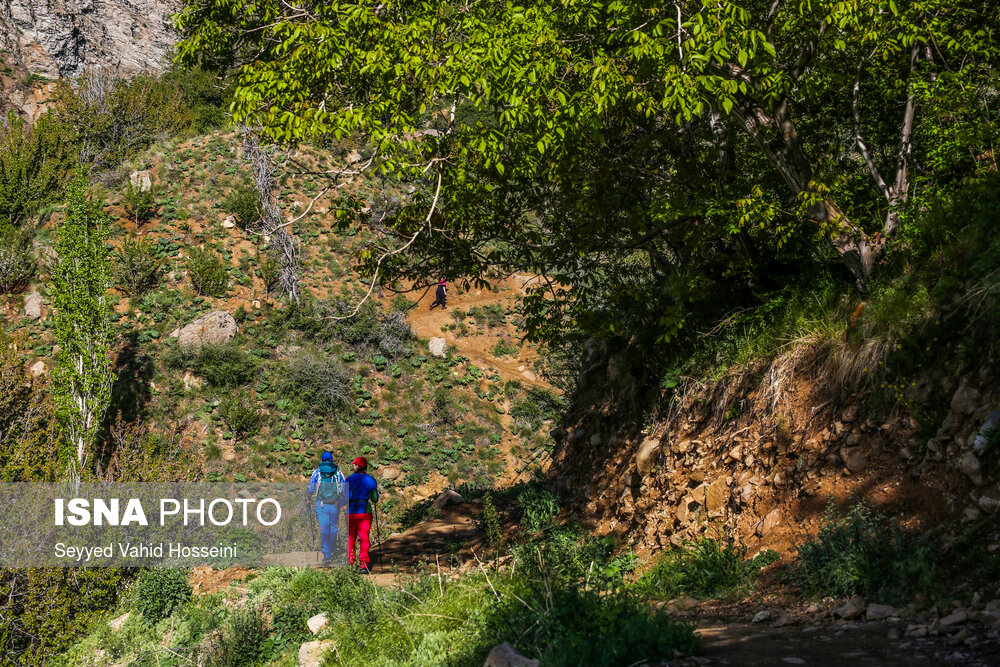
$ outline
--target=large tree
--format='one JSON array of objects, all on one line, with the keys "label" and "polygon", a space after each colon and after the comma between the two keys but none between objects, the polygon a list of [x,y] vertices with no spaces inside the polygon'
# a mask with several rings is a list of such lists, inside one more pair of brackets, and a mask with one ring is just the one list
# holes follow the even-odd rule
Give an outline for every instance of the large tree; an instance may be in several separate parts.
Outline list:
[{"label": "large tree", "polygon": [[493,268],[537,271],[553,278],[547,294],[537,293],[529,324],[540,332],[548,323],[592,320],[613,331],[621,301],[657,301],[654,317],[666,337],[684,322],[693,297],[737,279],[749,290],[790,250],[819,253],[818,238],[840,257],[861,290],[866,290],[887,243],[897,232],[920,178],[979,156],[977,131],[990,121],[997,11],[972,0],[751,1],[742,6],[719,0],[676,2],[565,1],[533,3],[355,2],[263,0],[191,0],[179,17],[181,58],[235,68],[234,118],[282,144],[358,133],[372,146],[372,168],[425,185],[411,198],[374,207],[380,227],[398,240],[363,257],[372,273],[411,277],[434,270],[481,277]]}]

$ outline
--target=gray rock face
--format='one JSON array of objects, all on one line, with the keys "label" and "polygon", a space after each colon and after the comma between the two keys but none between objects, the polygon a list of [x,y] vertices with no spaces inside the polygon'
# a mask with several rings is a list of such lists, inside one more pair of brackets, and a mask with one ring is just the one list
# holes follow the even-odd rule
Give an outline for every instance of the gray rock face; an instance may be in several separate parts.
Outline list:
[{"label": "gray rock face", "polygon": [[177,37],[172,26],[171,15],[180,9],[180,0],[7,0],[0,4],[0,48],[9,51],[30,72],[52,78],[75,77],[92,67],[111,67],[126,75],[146,70],[161,70]]},{"label": "gray rock face", "polygon": [[225,311],[213,311],[195,320],[181,329],[172,333],[178,338],[178,345],[189,347],[199,347],[205,343],[222,343],[230,340],[236,335],[236,323],[232,315]]}]

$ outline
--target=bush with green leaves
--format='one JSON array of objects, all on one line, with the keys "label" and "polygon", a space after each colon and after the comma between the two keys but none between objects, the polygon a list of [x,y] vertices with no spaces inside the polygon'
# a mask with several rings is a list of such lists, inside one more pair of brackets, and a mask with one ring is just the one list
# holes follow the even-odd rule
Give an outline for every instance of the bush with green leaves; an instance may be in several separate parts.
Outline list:
[{"label": "bush with green leaves", "polygon": [[267,630],[259,609],[255,607],[234,609],[223,632],[213,635],[208,652],[209,656],[209,663],[215,667],[250,667],[257,664],[262,657],[264,642],[268,635]]},{"label": "bush with green leaves", "polygon": [[246,182],[237,186],[227,195],[222,204],[223,210],[234,216],[239,229],[246,230],[258,222],[261,216],[260,196],[252,183]]},{"label": "bush with green leaves", "polygon": [[43,114],[34,124],[29,124],[12,111],[4,118],[0,118],[0,224],[20,225],[24,223],[42,207],[57,198],[70,173],[72,165],[66,145],[63,128],[50,113]]},{"label": "bush with green leaves", "polygon": [[748,560],[746,547],[730,541],[704,538],[671,550],[664,554],[649,571],[645,573],[635,585],[634,590],[642,596],[663,600],[684,596],[706,599],[748,592],[754,587],[760,569],[778,559],[777,552],[767,550]]},{"label": "bush with green leaves", "polygon": [[227,394],[220,402],[219,407],[220,415],[226,426],[237,440],[256,433],[260,427],[263,415],[247,392],[243,391],[235,391]]},{"label": "bush with green leaves", "polygon": [[271,293],[278,286],[281,272],[281,261],[271,252],[258,252],[257,257],[259,275],[264,284],[265,292],[265,297],[269,297]]},{"label": "bush with green leaves", "polygon": [[501,337],[496,343],[492,349],[492,354],[497,357],[510,356],[516,356],[519,351],[519,347],[511,342]]},{"label": "bush with green leaves", "polygon": [[186,267],[193,286],[199,296],[225,297],[229,287],[229,278],[228,267],[218,253],[208,248],[204,249],[193,247],[188,249]]},{"label": "bush with green leaves", "polygon": [[188,602],[192,596],[192,588],[187,579],[187,571],[176,568],[153,568],[144,571],[140,574],[132,590],[135,608],[149,623],[153,624],[169,616]]},{"label": "bush with green leaves", "polygon": [[512,403],[510,414],[515,423],[515,427],[521,430],[537,431],[541,427],[542,421],[556,419],[565,408],[566,402],[564,398],[547,389],[531,387],[524,391],[524,395]]},{"label": "bush with green leaves", "polygon": [[18,293],[26,289],[35,273],[36,267],[36,262],[32,249],[32,230],[26,226],[18,227],[0,220],[0,293]]},{"label": "bush with green leaves", "polygon": [[122,197],[123,208],[134,223],[137,231],[141,224],[151,219],[155,214],[157,207],[155,186],[144,188],[141,182],[135,183],[129,179]]},{"label": "bush with green leaves", "polygon": [[791,581],[799,585],[807,596],[849,597],[858,594],[888,602],[902,602],[917,593],[934,594],[941,585],[944,575],[940,560],[940,547],[905,530],[901,525],[859,502],[843,515],[832,505],[828,508],[822,525],[816,537],[806,541],[798,547],[798,565],[790,575]]},{"label": "bush with green leaves", "polygon": [[345,368],[337,361],[314,352],[306,352],[287,362],[278,374],[274,389],[283,396],[292,399],[295,411],[303,414],[329,416],[353,412],[355,404],[351,378]]},{"label": "bush with green leaves", "polygon": [[559,497],[549,489],[537,483],[526,487],[518,496],[518,502],[521,512],[521,526],[527,533],[537,533],[550,526],[560,512]]},{"label": "bush with green leaves", "polygon": [[125,237],[113,252],[112,270],[116,286],[127,295],[139,295],[154,287],[159,279],[162,262],[156,244],[149,240],[132,237]]},{"label": "bush with green leaves", "polygon": [[237,343],[231,341],[226,343],[205,343],[196,348],[188,347],[183,348],[175,347],[166,354],[164,360],[168,367],[176,369],[191,368],[196,374],[204,379],[211,388],[230,388],[248,384],[256,377],[259,367],[258,359],[241,348]]}]

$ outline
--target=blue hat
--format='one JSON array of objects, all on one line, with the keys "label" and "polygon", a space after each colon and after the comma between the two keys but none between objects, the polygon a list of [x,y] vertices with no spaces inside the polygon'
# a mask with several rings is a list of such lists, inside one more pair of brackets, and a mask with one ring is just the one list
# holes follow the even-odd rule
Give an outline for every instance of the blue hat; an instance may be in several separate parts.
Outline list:
[{"label": "blue hat", "polygon": [[333,461],[332,453],[328,451],[326,451],[322,453],[321,458],[321,462],[329,461]]}]

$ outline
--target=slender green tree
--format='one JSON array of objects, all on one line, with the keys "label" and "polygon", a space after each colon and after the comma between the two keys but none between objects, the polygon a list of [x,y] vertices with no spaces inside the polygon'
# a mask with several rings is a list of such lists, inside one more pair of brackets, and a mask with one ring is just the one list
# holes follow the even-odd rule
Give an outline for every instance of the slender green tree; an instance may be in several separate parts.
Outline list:
[{"label": "slender green tree", "polygon": [[53,271],[53,298],[55,313],[55,331],[59,346],[53,375],[58,417],[69,441],[75,449],[77,463],[82,467],[91,444],[109,403],[112,379],[110,352],[113,339],[110,304],[106,295],[110,284],[109,247],[105,240],[109,219],[98,204],[87,198],[88,180],[78,175],[68,186],[66,220],[58,227],[56,248],[58,259]]}]

